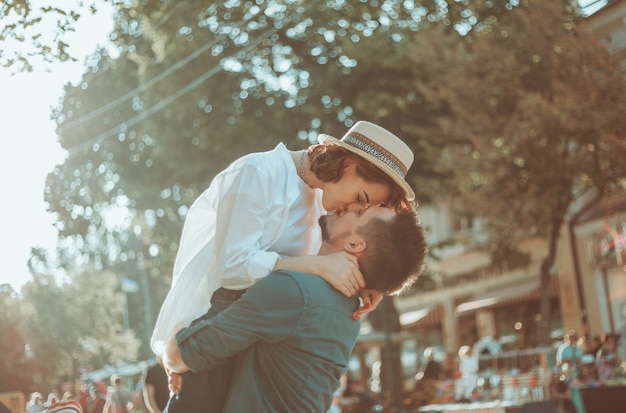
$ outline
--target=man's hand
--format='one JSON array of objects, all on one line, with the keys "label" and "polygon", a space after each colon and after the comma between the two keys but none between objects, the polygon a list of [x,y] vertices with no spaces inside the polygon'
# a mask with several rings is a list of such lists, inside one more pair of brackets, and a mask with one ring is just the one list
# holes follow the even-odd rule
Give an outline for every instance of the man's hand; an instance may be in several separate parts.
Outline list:
[{"label": "man's hand", "polygon": [[375,290],[369,289],[364,289],[359,292],[362,300],[364,304],[353,312],[353,319],[359,319],[364,315],[374,310],[383,299],[383,294]]},{"label": "man's hand", "polygon": [[176,333],[173,333],[168,340],[166,344],[165,353],[163,357],[163,362],[164,366],[168,372],[179,373],[184,373],[190,370],[184,363],[176,340]]}]

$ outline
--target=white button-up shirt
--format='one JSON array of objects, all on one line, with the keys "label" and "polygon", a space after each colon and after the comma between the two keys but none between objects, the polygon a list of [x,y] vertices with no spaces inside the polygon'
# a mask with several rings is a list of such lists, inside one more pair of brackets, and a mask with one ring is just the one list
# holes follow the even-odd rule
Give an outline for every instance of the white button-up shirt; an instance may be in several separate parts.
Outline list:
[{"label": "white button-up shirt", "polygon": [[318,223],[319,217],[327,212],[323,209],[321,190],[309,188],[299,176],[289,152],[281,143],[272,151],[250,154],[238,159],[214,178],[209,188],[196,199],[190,208],[185,221],[174,267],[172,285],[161,308],[151,340],[152,349],[158,355],[163,355],[165,342],[174,330],[189,323],[206,312],[210,307],[210,299],[214,291],[221,287],[232,289],[244,289],[271,272],[280,257],[315,255],[321,245],[321,233]]}]

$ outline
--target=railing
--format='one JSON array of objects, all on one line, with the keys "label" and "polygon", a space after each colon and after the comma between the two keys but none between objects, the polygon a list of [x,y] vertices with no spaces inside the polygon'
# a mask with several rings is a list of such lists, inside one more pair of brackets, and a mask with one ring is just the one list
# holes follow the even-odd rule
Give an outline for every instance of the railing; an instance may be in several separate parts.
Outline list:
[{"label": "railing", "polygon": [[502,352],[494,355],[479,355],[479,371],[484,371],[489,370],[496,371],[511,371],[516,370],[521,373],[528,372],[541,365],[550,366],[553,359],[553,352],[550,346],[537,348]]}]

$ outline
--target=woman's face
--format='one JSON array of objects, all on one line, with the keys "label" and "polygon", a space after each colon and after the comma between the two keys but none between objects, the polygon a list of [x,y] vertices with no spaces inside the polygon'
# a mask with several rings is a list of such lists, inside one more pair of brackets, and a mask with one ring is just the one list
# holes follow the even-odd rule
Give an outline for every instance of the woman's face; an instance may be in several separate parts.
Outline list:
[{"label": "woman's face", "polygon": [[344,211],[348,205],[355,203],[368,207],[372,205],[377,206],[387,201],[391,192],[388,186],[384,184],[367,181],[356,173],[356,165],[352,162],[348,162],[345,168],[341,179],[337,182],[325,182],[323,188],[323,195],[322,202],[325,210],[329,212]]}]

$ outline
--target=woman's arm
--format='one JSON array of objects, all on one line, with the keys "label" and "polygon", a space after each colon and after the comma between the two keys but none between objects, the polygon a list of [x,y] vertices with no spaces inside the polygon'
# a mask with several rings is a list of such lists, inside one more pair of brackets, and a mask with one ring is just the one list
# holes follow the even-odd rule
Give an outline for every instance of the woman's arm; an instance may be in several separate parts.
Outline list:
[{"label": "woman's arm", "polygon": [[357,292],[366,287],[361,273],[358,268],[358,261],[356,257],[346,252],[339,252],[326,255],[292,257],[278,260],[273,270],[289,270],[317,275],[321,277],[337,290],[348,297],[354,296]]},{"label": "woman's arm", "polygon": [[367,289],[362,275],[358,268],[358,261],[355,256],[344,252],[340,252],[327,255],[292,257],[278,260],[273,270],[280,270],[282,269],[307,273],[318,275],[324,279],[337,290],[350,298],[359,292],[362,300],[362,306],[355,310],[352,318],[357,319],[374,310],[383,299],[383,294],[375,290]]}]

